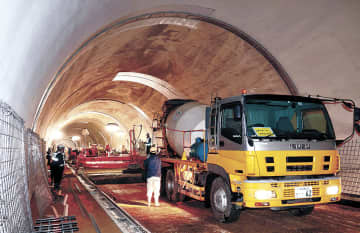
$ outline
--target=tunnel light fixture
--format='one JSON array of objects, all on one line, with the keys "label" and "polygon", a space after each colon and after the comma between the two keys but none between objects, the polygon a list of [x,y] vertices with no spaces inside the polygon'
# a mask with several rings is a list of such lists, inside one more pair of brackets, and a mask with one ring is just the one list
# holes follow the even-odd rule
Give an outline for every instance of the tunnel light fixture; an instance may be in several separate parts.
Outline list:
[{"label": "tunnel light fixture", "polygon": [[63,138],[63,134],[60,130],[56,130],[52,133],[52,137],[50,137],[56,140],[60,140],[59,139]]},{"label": "tunnel light fixture", "polygon": [[72,136],[72,141],[79,141],[80,140],[80,136],[74,135],[76,136]]},{"label": "tunnel light fixture", "polygon": [[118,124],[116,123],[108,123],[105,127],[105,129],[109,132],[115,132],[120,130],[120,128]]},{"label": "tunnel light fixture", "polygon": [[118,136],[124,136],[126,134],[122,131],[117,131],[116,134]]}]

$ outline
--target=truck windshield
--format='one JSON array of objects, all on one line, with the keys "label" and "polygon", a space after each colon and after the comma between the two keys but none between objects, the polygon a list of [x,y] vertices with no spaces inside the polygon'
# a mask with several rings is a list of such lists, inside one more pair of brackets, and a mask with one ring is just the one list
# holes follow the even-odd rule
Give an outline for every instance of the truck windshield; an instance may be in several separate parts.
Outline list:
[{"label": "truck windshield", "polygon": [[321,140],[334,139],[335,137],[333,128],[324,105],[320,102],[303,99],[299,101],[294,98],[288,99],[290,100],[276,98],[274,99],[253,97],[247,96],[245,100],[245,111],[247,135],[253,138],[288,139],[298,139]]}]

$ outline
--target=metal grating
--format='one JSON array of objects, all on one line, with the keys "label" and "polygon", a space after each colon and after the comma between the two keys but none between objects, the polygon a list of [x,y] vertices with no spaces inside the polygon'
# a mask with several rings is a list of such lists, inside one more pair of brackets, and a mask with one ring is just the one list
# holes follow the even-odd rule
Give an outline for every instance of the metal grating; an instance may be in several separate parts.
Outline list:
[{"label": "metal grating", "polygon": [[319,185],[319,181],[300,181],[298,182],[288,182],[284,183],[284,187],[293,187],[308,186],[317,186]]},{"label": "metal grating", "polygon": [[37,219],[34,228],[35,231],[32,233],[68,233],[79,232],[78,224],[77,224],[75,216],[64,216],[66,217],[55,218]]},{"label": "metal grating", "polygon": [[341,147],[339,148],[339,152],[341,159],[340,158],[341,163],[341,167],[340,173],[342,185],[342,192],[346,194],[356,195],[360,195],[360,136],[355,135],[353,139]]},{"label": "metal grating", "polygon": [[25,157],[24,142],[24,121],[6,104],[0,101],[0,233],[21,232],[31,232],[32,226],[32,222],[29,198],[28,197],[28,188]]},{"label": "metal grating", "polygon": [[312,165],[295,165],[291,166],[287,166],[287,171],[291,171],[289,172],[296,171],[312,171]]}]

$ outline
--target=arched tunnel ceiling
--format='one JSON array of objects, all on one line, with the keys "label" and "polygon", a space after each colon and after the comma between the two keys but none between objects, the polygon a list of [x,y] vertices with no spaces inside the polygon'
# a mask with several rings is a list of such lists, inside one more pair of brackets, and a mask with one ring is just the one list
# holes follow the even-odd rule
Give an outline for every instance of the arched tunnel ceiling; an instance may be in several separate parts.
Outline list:
[{"label": "arched tunnel ceiling", "polygon": [[[133,124],[138,124],[141,116],[126,104],[132,104],[140,108],[150,119],[154,113],[161,110],[161,105],[167,98],[151,87],[137,83],[122,81],[112,81],[118,72],[135,72],[153,76],[168,83],[188,98],[197,100],[204,103],[210,103],[210,97],[216,94],[222,97],[237,95],[245,88],[252,93],[266,93],[289,94],[289,88],[272,64],[258,51],[247,42],[235,34],[219,26],[199,20],[172,16],[142,19],[122,25],[111,26],[101,34],[90,40],[72,58],[57,77],[51,92],[44,105],[38,121],[40,135],[44,134],[45,130],[50,126],[65,120],[78,112],[93,109],[99,109],[118,118],[128,128]],[[92,101],[97,99],[106,99],[114,101]]]},{"label": "arched tunnel ceiling", "polygon": [[[360,103],[358,88],[360,84],[359,74],[360,70],[360,26],[360,1],[329,1],[325,0],[301,1],[271,0],[267,1],[229,0],[225,3],[215,0],[201,2],[190,0],[177,1],[173,0],[148,1],[142,0],[121,0],[85,1],[80,3],[66,2],[59,0],[48,1],[44,0],[34,1],[13,0],[3,2],[0,11],[0,25],[2,32],[0,39],[0,50],[3,56],[0,57],[0,76],[2,83],[0,87],[0,99],[9,104],[26,121],[26,127],[34,126],[34,122],[38,122],[36,132],[42,131],[41,136],[44,136],[44,129],[55,122],[59,114],[39,118],[36,113],[43,94],[54,76],[63,76],[62,63],[67,70],[74,61],[67,64],[66,57],[79,56],[73,52],[95,32],[112,22],[127,22],[132,17],[155,12],[189,12],[203,16],[211,16],[246,32],[258,41],[276,57],[289,74],[301,95],[317,94],[342,98],[351,98]],[[335,111],[335,126],[340,132],[347,127],[343,116],[340,111]],[[45,112],[50,113],[51,106],[44,106]],[[138,85],[134,85],[140,94],[143,90]],[[63,107],[58,111],[71,111]],[[77,102],[88,102],[82,99]]]}]

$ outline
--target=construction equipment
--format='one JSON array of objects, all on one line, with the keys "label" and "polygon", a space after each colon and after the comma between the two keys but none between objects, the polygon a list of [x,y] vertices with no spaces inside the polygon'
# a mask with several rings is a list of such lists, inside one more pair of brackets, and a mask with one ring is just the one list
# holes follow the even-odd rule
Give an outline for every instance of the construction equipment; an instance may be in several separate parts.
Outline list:
[{"label": "construction equipment", "polygon": [[354,112],[354,128],[358,129],[359,111],[352,100],[321,97],[307,97],[283,95],[244,95],[222,99],[216,96],[209,107],[192,100],[169,100],[165,102],[160,120],[156,119],[154,132],[161,132],[162,178],[164,191],[170,201],[180,201],[186,196],[205,202],[206,206],[211,206],[215,218],[222,222],[235,221],[239,216],[240,210],[246,208],[269,208],[273,210],[288,210],[293,214],[299,216],[312,213],[314,205],[340,201],[341,185],[340,178],[337,174],[340,168],[340,160],[336,146],[349,140],[351,135],[344,140],[336,140],[331,120],[324,104],[331,103],[344,104]]}]

